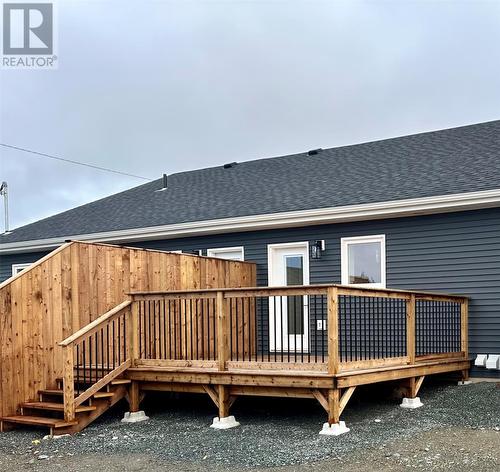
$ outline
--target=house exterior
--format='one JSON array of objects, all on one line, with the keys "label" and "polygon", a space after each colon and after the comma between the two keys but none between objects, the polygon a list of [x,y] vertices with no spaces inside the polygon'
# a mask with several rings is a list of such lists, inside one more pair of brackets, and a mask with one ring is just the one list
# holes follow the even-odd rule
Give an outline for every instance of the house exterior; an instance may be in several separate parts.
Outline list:
[{"label": "house exterior", "polygon": [[[257,284],[274,286],[337,283],[461,294],[469,297],[469,349],[472,356],[480,354],[500,354],[500,121],[485,123],[356,145],[246,162],[175,174],[88,204],[22,227],[0,237],[0,280],[4,280],[68,240],[109,242],[143,248],[189,252],[204,255],[255,262],[257,266]],[[300,329],[300,342],[308,345],[322,328],[318,323]],[[471,374],[500,378],[500,369],[476,368]]]}]

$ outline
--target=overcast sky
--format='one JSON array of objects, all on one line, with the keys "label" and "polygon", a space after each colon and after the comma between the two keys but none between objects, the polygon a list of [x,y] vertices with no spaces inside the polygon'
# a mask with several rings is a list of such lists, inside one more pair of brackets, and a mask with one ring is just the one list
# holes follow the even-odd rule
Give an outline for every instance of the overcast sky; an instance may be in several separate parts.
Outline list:
[{"label": "overcast sky", "polygon": [[[349,144],[496,119],[500,117],[500,1],[186,1],[58,1],[59,66],[57,70],[1,70],[1,142],[153,178],[183,170]],[[139,179],[122,177],[0,148],[0,179],[9,181],[11,226],[15,227],[142,183]]]}]

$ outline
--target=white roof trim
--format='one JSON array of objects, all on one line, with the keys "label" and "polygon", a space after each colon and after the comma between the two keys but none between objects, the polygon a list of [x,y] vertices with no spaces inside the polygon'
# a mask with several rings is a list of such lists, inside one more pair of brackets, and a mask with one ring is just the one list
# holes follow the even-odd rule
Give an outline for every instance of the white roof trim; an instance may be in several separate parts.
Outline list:
[{"label": "white roof trim", "polygon": [[87,234],[78,234],[55,238],[6,243],[0,245],[0,254],[18,253],[51,249],[58,246],[67,240],[73,240],[117,243],[161,239],[171,239],[181,237],[232,232],[282,228],[290,227],[398,217],[476,209],[500,206],[500,189],[484,191],[373,203],[266,214],[173,224],[160,226]]}]

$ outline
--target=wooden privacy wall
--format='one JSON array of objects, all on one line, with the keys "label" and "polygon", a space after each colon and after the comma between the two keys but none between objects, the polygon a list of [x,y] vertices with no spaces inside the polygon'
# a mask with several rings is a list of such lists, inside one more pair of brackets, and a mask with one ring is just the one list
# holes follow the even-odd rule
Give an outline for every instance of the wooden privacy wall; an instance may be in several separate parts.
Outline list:
[{"label": "wooden privacy wall", "polygon": [[255,286],[255,265],[250,263],[91,243],[71,242],[62,246],[17,275],[0,284],[0,416],[16,414],[19,403],[36,400],[38,389],[55,388],[56,378],[62,376],[62,362],[61,349],[57,344],[99,316],[125,300],[129,291],[156,291]]}]

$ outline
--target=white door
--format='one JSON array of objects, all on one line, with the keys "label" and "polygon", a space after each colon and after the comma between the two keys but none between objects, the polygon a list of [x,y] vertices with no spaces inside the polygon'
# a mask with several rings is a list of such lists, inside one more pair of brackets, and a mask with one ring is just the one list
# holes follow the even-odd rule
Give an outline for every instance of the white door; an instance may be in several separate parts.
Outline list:
[{"label": "white door", "polygon": [[[269,304],[270,351],[309,352],[308,296],[294,296],[270,297]],[[269,286],[309,285],[309,250],[307,241],[300,243],[274,244],[268,246],[268,266]]]}]

